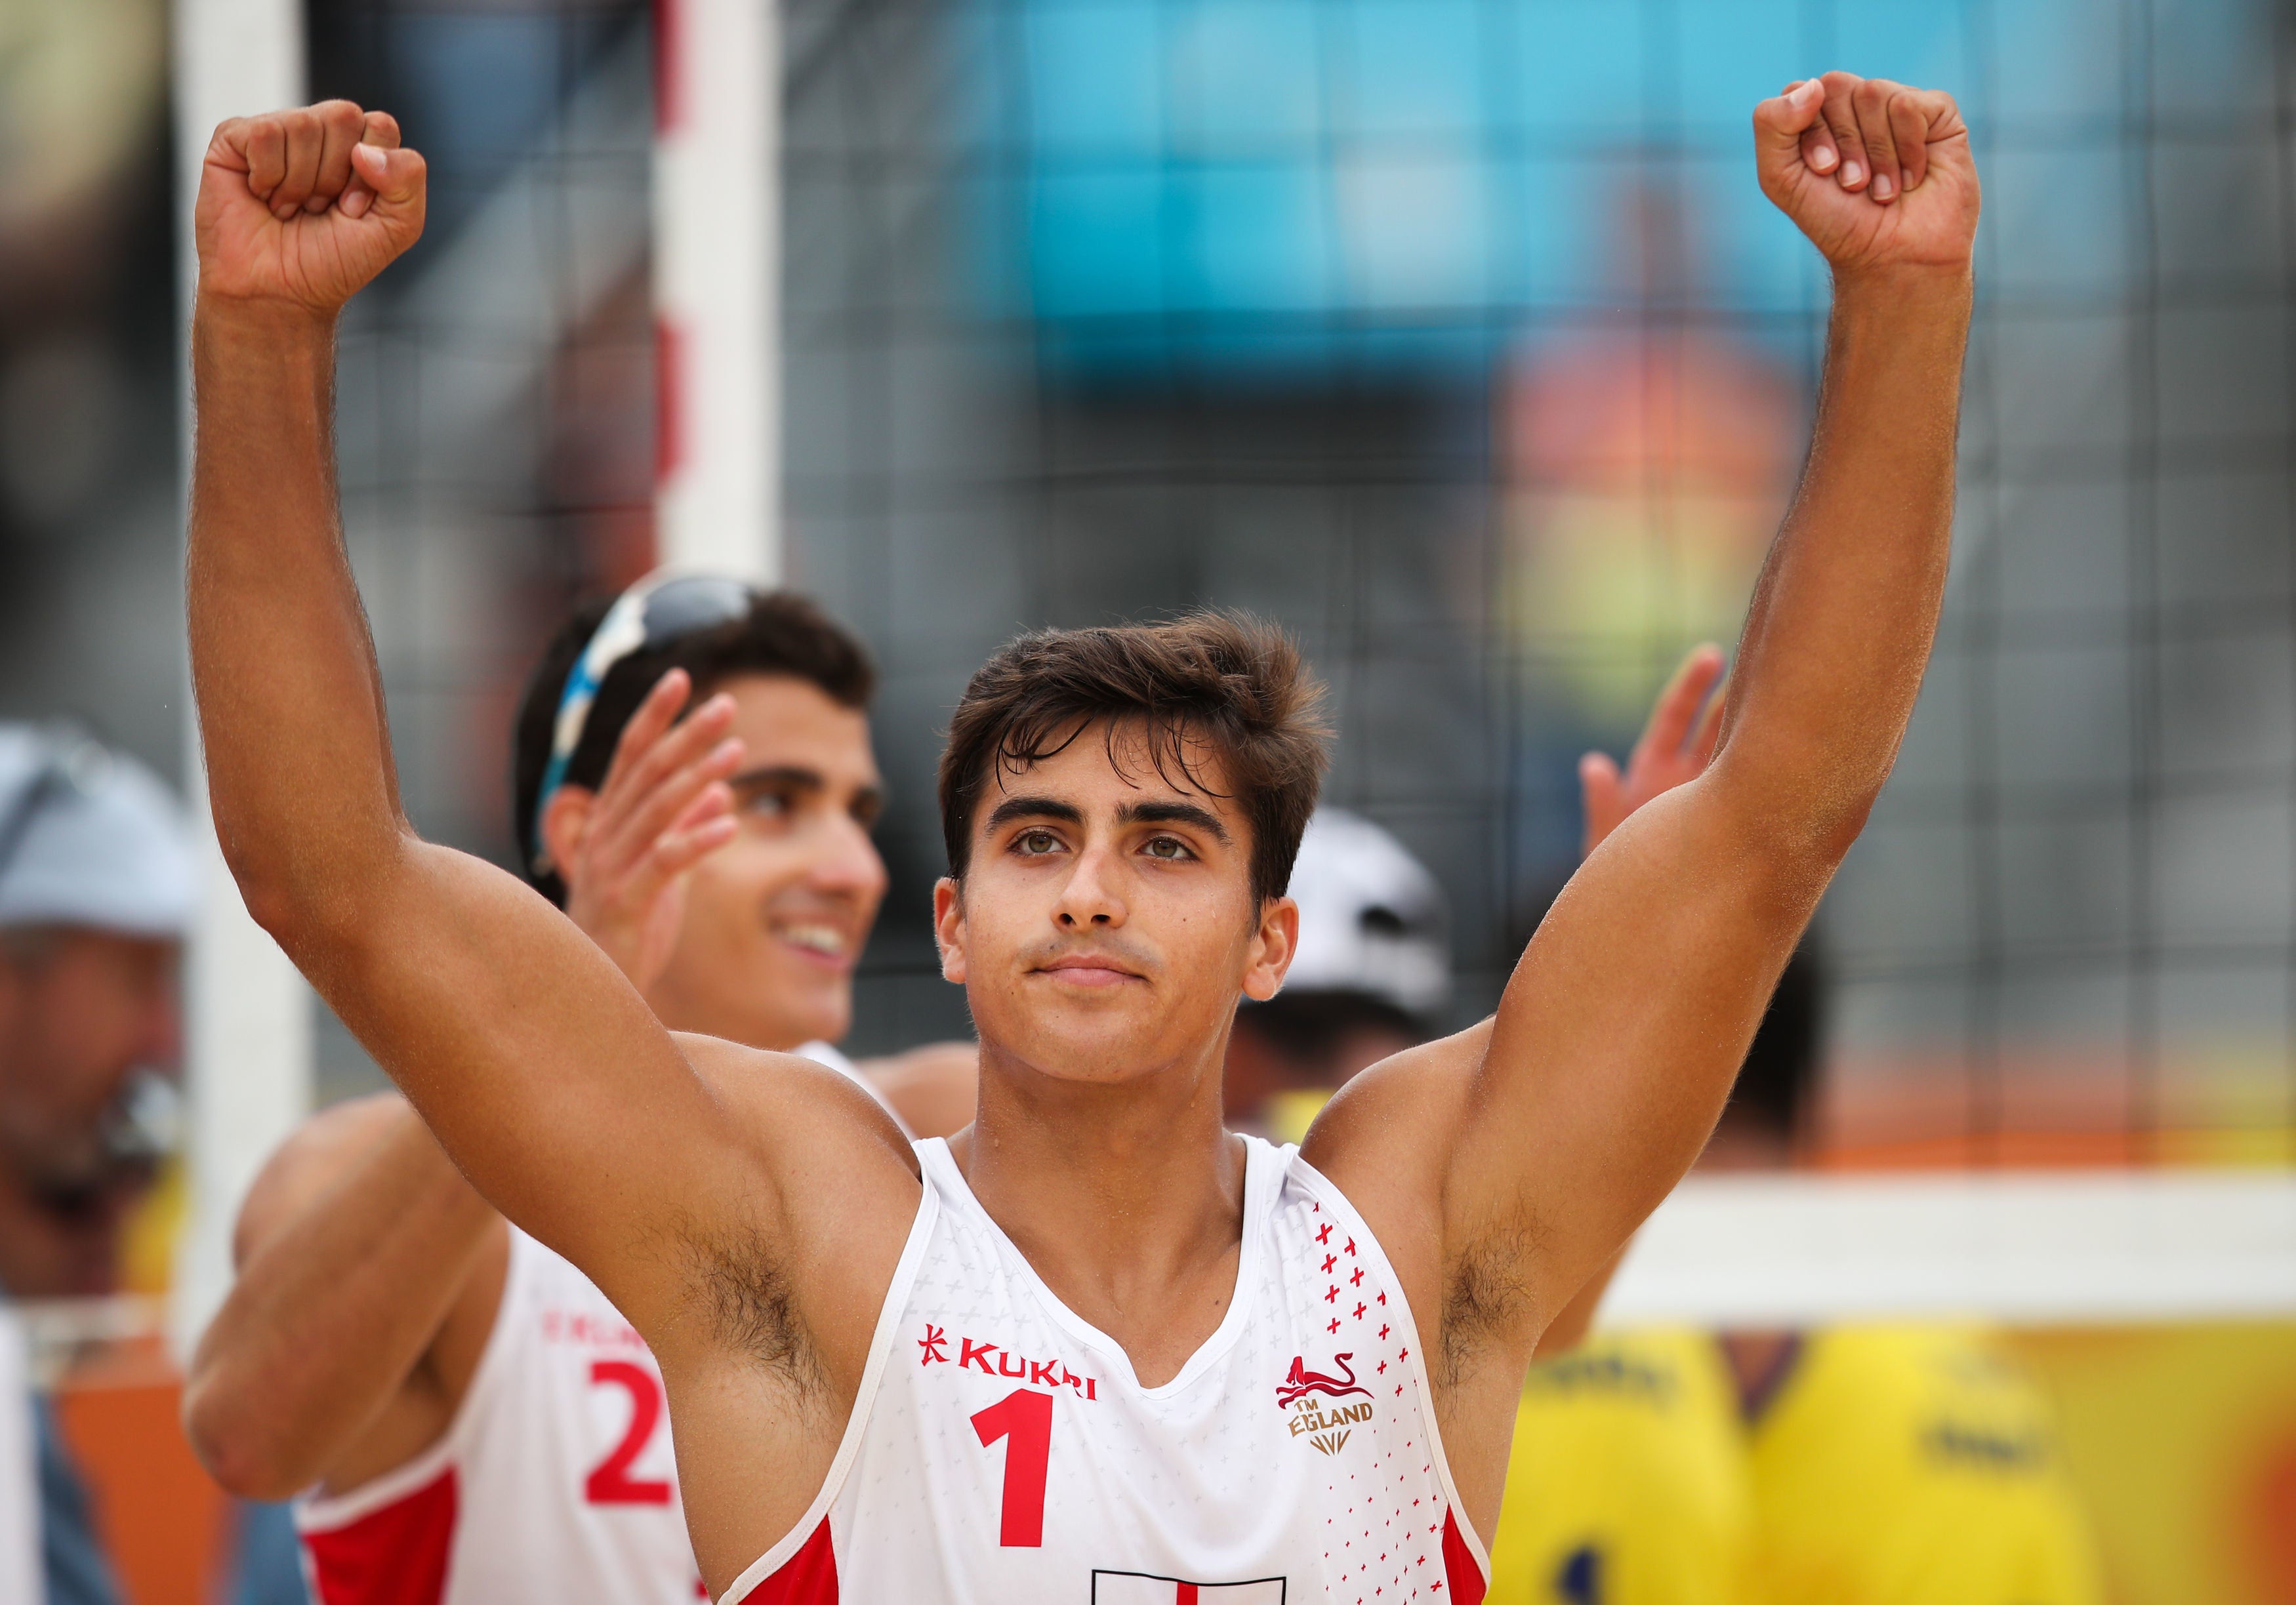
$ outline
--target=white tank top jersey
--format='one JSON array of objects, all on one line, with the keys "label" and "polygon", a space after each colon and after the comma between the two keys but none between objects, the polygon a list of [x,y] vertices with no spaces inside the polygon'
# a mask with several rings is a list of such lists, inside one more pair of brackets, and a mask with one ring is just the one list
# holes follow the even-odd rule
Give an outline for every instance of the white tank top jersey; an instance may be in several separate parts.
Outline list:
[{"label": "white tank top jersey", "polygon": [[692,1605],[703,1595],[678,1499],[660,1369],[639,1335],[578,1269],[512,1227],[508,1272],[495,1323],[457,1413],[441,1440],[405,1465],[339,1497],[304,1496],[295,1507],[311,1592],[318,1605],[496,1605],[513,1600],[618,1601],[632,1605]]},{"label": "white tank top jersey", "polygon": [[[295,1503],[308,1580],[317,1605],[496,1605],[527,1600],[608,1605],[691,1605],[705,1598],[677,1495],[673,1450],[659,1367],[640,1337],[594,1283],[569,1262],[513,1226],[508,1270],[495,1322],[460,1408],[442,1439],[406,1465],[334,1498],[307,1495]],[[869,1088],[848,1060],[824,1043],[798,1050]]]},{"label": "white tank top jersey", "polygon": [[919,1142],[924,1195],[881,1313],[865,1375],[838,1453],[811,1510],[722,1597],[730,1605],[1478,1605],[1488,1587],[1488,1557],[1464,1515],[1445,1462],[1414,1321],[1384,1253],[1345,1197],[1292,1150],[1247,1138],[1248,1166],[1236,1295],[1218,1330],[1168,1383],[1142,1388],[1122,1347],[1060,1303],[974,1198],[943,1141]]}]

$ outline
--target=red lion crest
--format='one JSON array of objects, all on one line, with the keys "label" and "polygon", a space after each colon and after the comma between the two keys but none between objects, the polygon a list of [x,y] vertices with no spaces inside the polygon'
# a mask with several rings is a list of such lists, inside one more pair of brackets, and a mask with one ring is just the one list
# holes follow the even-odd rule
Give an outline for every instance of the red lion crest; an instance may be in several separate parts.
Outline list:
[{"label": "red lion crest", "polygon": [[1286,1407],[1312,1392],[1320,1392],[1332,1400],[1351,1395],[1373,1397],[1368,1388],[1356,1384],[1351,1366],[1352,1353],[1335,1355],[1334,1363],[1342,1375],[1335,1377],[1305,1369],[1304,1356],[1295,1356],[1285,1380],[1276,1386],[1278,1408]]}]

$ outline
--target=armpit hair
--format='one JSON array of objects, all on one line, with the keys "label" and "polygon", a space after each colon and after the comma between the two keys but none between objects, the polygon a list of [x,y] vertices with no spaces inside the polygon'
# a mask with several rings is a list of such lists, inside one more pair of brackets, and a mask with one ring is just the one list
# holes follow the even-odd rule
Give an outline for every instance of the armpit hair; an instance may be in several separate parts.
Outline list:
[{"label": "armpit hair", "polygon": [[680,1224],[676,1234],[697,1312],[708,1322],[711,1341],[728,1355],[742,1357],[777,1375],[802,1397],[824,1396],[827,1382],[816,1347],[798,1309],[793,1290],[766,1231],[749,1223],[701,1224],[690,1219]]},{"label": "armpit hair", "polygon": [[1447,1388],[1458,1385],[1496,1344],[1507,1340],[1523,1319],[1532,1295],[1526,1273],[1538,1235],[1527,1217],[1496,1221],[1471,1241],[1447,1268],[1443,1293],[1439,1383]]}]

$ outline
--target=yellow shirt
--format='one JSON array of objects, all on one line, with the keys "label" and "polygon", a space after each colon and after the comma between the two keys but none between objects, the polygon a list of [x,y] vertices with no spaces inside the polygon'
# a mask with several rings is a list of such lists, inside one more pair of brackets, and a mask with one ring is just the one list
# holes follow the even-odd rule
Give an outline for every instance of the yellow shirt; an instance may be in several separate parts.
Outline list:
[{"label": "yellow shirt", "polygon": [[1570,1354],[1532,1369],[1520,1405],[1502,1512],[1492,1548],[1493,1578],[1487,1605],[1740,1605],[1753,1535],[1753,1492],[1729,1373],[1710,1339],[1685,1329],[1600,1334]]},{"label": "yellow shirt", "polygon": [[1975,1327],[1854,1326],[1814,1335],[1751,1433],[1751,1456],[1759,1506],[1756,1566],[1765,1605],[2091,1605],[2103,1595],[2090,1540],[2042,1400],[2030,1384]]},{"label": "yellow shirt", "polygon": [[2095,1605],[2103,1598],[2084,1519],[2064,1476],[2040,1397],[1973,1327],[1871,1327],[1835,1329],[1809,1338],[1751,1429],[1741,1421],[1734,1385],[1712,1339],[1680,1330],[1601,1335],[1571,1355],[1533,1369],[1521,1404],[1505,1502],[1493,1548],[1492,1605]]}]

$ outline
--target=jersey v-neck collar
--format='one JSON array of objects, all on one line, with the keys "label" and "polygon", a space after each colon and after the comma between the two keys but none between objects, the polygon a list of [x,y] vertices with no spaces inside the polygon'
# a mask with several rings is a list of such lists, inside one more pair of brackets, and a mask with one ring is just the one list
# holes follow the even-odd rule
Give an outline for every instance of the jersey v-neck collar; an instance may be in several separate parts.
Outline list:
[{"label": "jersey v-neck collar", "polygon": [[922,1162],[938,1187],[980,1223],[1000,1251],[1009,1257],[1023,1283],[1055,1322],[1100,1355],[1137,1396],[1157,1401],[1180,1393],[1205,1375],[1234,1344],[1248,1320],[1246,1290],[1256,1287],[1263,1253],[1263,1225],[1269,1200],[1281,1178],[1283,1152],[1248,1134],[1233,1134],[1245,1142],[1247,1170],[1236,1278],[1222,1322],[1168,1381],[1152,1388],[1141,1385],[1128,1353],[1122,1345],[1071,1309],[1048,1285],[972,1191],[943,1138],[926,1139],[914,1144]]}]

